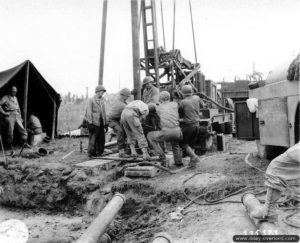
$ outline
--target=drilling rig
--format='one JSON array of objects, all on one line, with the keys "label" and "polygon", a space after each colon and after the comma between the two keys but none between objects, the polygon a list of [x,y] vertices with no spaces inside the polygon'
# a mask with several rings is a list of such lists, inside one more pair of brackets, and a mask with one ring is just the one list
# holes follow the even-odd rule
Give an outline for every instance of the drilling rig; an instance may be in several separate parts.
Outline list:
[{"label": "drilling rig", "polygon": [[[139,62],[140,66],[137,72],[141,72],[146,76],[152,76],[155,81],[157,87],[161,90],[165,90],[169,92],[173,101],[178,101],[182,98],[180,90],[183,85],[189,84],[193,89],[195,94],[200,96],[206,103],[206,108],[201,110],[200,117],[200,123],[206,142],[200,146],[211,147],[212,138],[213,134],[218,133],[232,134],[234,116],[232,106],[218,95],[216,83],[211,80],[206,80],[204,75],[200,68],[200,63],[194,63],[184,58],[181,51],[174,48],[167,52],[164,47],[158,44],[158,36],[155,0],[141,0],[140,10],[142,22],[141,24],[143,36],[144,56],[140,58]],[[134,48],[133,52],[137,51]],[[133,56],[137,56],[135,53]]]}]

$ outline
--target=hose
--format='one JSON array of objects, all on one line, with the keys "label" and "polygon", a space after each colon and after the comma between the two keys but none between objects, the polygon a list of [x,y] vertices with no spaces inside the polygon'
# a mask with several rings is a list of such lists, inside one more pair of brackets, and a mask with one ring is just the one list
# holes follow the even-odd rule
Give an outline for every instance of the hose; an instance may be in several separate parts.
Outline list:
[{"label": "hose", "polygon": [[[203,174],[201,172],[197,172],[182,182],[182,192],[183,194],[190,202],[186,204],[183,208],[184,209],[185,209],[194,203],[198,205],[215,205],[225,203],[241,203],[241,201],[236,201],[232,200],[222,201],[226,198],[242,193],[250,192],[256,195],[257,195],[261,194],[265,192],[265,190],[262,190],[258,192],[254,193],[253,192],[253,190],[257,187],[265,187],[263,186],[253,186],[249,187],[245,185],[241,188],[229,194],[222,198],[214,200],[211,200],[211,201],[207,199],[208,195],[213,191],[209,191],[204,193],[197,196],[193,199],[188,196],[185,192],[184,184],[188,181],[195,177],[196,175],[201,174]],[[247,159],[247,164],[254,168],[259,169],[249,163],[248,159],[250,155],[251,154],[248,154],[245,159]],[[215,156],[216,155],[211,155],[205,157],[201,159],[201,162]],[[205,202],[198,202],[195,200],[202,198],[203,198]]]},{"label": "hose", "polygon": [[201,92],[198,92],[193,94],[201,96],[213,103],[220,108],[226,111],[233,112],[234,112],[234,110],[226,107],[218,103]]}]

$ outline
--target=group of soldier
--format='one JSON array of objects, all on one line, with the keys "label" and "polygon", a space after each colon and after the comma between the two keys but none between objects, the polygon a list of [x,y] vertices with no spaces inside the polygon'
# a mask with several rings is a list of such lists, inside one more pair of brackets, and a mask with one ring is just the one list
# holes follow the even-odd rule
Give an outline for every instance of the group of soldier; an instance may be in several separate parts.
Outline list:
[{"label": "group of soldier", "polygon": [[[167,91],[160,92],[154,85],[154,81],[152,77],[146,76],[143,81],[143,85],[142,100],[134,100],[128,103],[127,101],[131,95],[131,91],[127,88],[124,88],[119,91],[117,100],[111,105],[109,114],[106,114],[105,103],[103,97],[106,90],[102,85],[97,86],[95,90],[95,96],[88,101],[85,116],[89,132],[89,140],[88,153],[89,157],[93,157],[102,155],[104,151],[105,141],[105,134],[110,126],[116,135],[119,154],[120,157],[137,157],[137,144],[141,152],[144,160],[150,159],[149,150],[159,156],[159,160],[163,166],[167,166],[167,160],[165,154],[165,141],[171,144],[175,165],[179,167],[183,166],[182,159],[183,150],[190,158],[189,167],[194,168],[199,159],[192,147],[193,138],[199,127],[199,116],[200,110],[204,105],[203,101],[197,96],[193,95],[193,91],[191,85],[184,85],[181,89],[181,93],[183,98],[179,103],[171,101],[170,93]],[[130,155],[126,153],[126,144],[128,144],[130,149]]]}]

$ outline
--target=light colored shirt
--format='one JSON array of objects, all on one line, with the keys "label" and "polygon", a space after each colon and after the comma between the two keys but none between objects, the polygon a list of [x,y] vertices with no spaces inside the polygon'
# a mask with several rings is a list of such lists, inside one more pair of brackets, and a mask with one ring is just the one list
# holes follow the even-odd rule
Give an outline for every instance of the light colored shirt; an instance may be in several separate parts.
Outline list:
[{"label": "light colored shirt", "polygon": [[109,120],[115,120],[119,121],[121,117],[121,114],[125,107],[126,107],[127,103],[123,101],[118,97],[118,98],[113,104],[109,114],[108,117]]},{"label": "light colored shirt", "polygon": [[0,100],[0,112],[4,114],[7,112],[18,111],[16,112],[20,113],[20,110],[17,98],[16,96],[6,95]]},{"label": "light colored shirt", "polygon": [[174,128],[179,126],[179,121],[178,104],[175,102],[171,102],[168,101],[161,103],[156,109],[158,115],[159,115],[162,128],[162,129],[167,128]]},{"label": "light colored shirt", "polygon": [[145,88],[143,91],[142,99],[144,103],[148,104],[151,103],[158,104],[159,100],[159,89],[152,85],[149,89]]}]

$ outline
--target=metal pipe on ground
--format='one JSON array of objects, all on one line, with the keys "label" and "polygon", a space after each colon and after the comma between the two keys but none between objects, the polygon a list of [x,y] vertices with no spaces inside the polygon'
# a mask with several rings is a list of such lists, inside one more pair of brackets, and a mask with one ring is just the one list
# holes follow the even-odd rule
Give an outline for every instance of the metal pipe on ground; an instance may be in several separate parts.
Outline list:
[{"label": "metal pipe on ground", "polygon": [[[65,236],[67,237],[60,237],[62,238],[57,237],[55,238],[51,237],[47,238],[31,239],[28,240],[27,243],[72,243],[74,242],[74,238],[70,236]],[[110,243],[112,242],[110,236],[106,233],[101,236],[101,238],[96,242],[99,243]]]},{"label": "metal pipe on ground", "polygon": [[88,228],[83,234],[76,242],[77,243],[98,243],[98,241],[105,231],[108,226],[115,217],[120,209],[121,209],[126,200],[125,196],[117,192],[114,196],[106,206],[99,214],[94,220]]},{"label": "metal pipe on ground", "polygon": [[155,235],[153,240],[152,243],[173,243],[173,239],[172,238],[168,233],[164,232],[161,232]]},{"label": "metal pipe on ground", "polygon": [[266,221],[262,221],[259,219],[252,217],[253,212],[254,212],[263,206],[261,204],[259,201],[254,195],[250,193],[247,193],[242,196],[241,200],[246,209],[247,212],[252,221],[259,231],[260,234],[263,235],[267,234],[270,232],[275,232],[282,233],[284,232],[279,232],[279,228],[275,225]]}]

